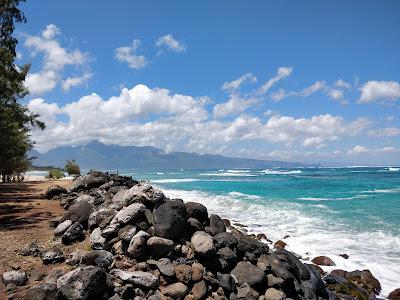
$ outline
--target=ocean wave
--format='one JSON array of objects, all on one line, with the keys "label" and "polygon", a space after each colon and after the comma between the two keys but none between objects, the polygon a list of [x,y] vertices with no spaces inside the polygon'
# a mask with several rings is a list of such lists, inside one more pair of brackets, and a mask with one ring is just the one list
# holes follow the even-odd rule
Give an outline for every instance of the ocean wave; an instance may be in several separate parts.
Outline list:
[{"label": "ocean wave", "polygon": [[164,175],[164,173],[162,172],[156,172],[157,175]]},{"label": "ocean wave", "polygon": [[369,197],[366,195],[364,195],[360,194],[362,195],[357,195],[350,197],[335,197],[337,198],[331,197],[301,197],[297,198],[298,200],[307,201],[327,201],[346,200],[351,200],[363,198]]},{"label": "ocean wave", "polygon": [[221,173],[200,173],[199,176],[216,176],[229,177],[238,176],[243,177],[251,177],[258,176],[258,175],[246,173],[234,173],[225,172]]},{"label": "ocean wave", "polygon": [[151,180],[151,182],[156,183],[169,183],[192,182],[200,181],[199,179],[189,178],[178,179],[174,179],[170,178],[172,179],[163,179]]},{"label": "ocean wave", "polygon": [[237,198],[241,198],[253,200],[259,200],[263,198],[261,196],[255,195],[247,194],[235,191],[233,191],[228,193],[229,196]]},{"label": "ocean wave", "polygon": [[266,169],[258,172],[272,175],[284,175],[295,174],[299,174],[303,172],[300,170],[286,170],[288,171],[282,170],[274,170]]},{"label": "ocean wave", "polygon": [[371,193],[400,193],[400,187],[395,187],[397,188],[387,189],[376,189],[364,191],[360,192],[362,193],[368,193],[366,194]]},{"label": "ocean wave", "polygon": [[249,173],[252,171],[248,170],[235,170],[231,169],[226,171],[228,173]]},{"label": "ocean wave", "polygon": [[[197,190],[186,191],[170,189],[163,189],[167,197],[174,198],[180,198],[186,201],[193,201],[201,203],[207,207],[209,213],[219,214],[223,218],[227,218],[234,222],[239,222],[247,226],[249,233],[264,233],[273,241],[281,239],[286,235],[291,236],[285,240],[288,244],[287,249],[310,259],[318,255],[327,255],[336,263],[336,267],[322,267],[326,272],[334,268],[339,268],[349,271],[357,269],[369,269],[382,284],[382,296],[387,296],[390,291],[398,287],[397,277],[400,272],[400,237],[380,230],[372,231],[358,231],[326,217],[326,210],[323,210],[324,214],[320,216],[314,213],[308,213],[292,203],[285,203],[265,200],[251,202],[245,201],[238,195],[245,194],[238,192],[233,192],[221,195]],[[338,255],[345,252],[351,257],[346,260]]]},{"label": "ocean wave", "polygon": [[390,167],[389,166],[388,171],[395,172],[400,171],[400,168],[394,167]]}]

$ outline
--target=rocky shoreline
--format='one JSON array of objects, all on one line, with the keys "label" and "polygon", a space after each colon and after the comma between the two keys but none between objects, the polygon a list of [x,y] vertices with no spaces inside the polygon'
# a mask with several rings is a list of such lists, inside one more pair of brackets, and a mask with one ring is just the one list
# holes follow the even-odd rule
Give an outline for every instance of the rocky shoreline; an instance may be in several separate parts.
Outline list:
[{"label": "rocky shoreline", "polygon": [[[59,245],[48,249],[42,249],[34,243],[21,250],[20,255],[39,256],[45,265],[68,265],[65,269],[55,269],[39,278],[28,277],[27,273],[17,267],[2,274],[2,279],[6,286],[9,299],[188,299],[255,299],[259,300],[308,299],[353,299],[364,300],[376,298],[381,289],[379,281],[367,270],[348,272],[341,270],[334,270],[327,275],[318,265],[334,265],[328,257],[314,257],[310,264],[302,263],[296,255],[286,250],[284,240],[277,241],[272,250],[265,242],[268,238],[263,234],[249,236],[241,226],[213,214],[209,215],[206,207],[198,203],[166,198],[162,191],[154,188],[145,182],[139,182],[129,177],[95,172],[91,172],[74,180],[68,190],[57,185],[49,188],[47,192],[48,198],[59,202],[65,210],[64,216],[51,220],[50,226],[54,228],[54,237]],[[85,240],[88,235],[90,243],[88,249],[72,252],[67,258],[62,247]],[[400,299],[400,290],[396,289],[387,297],[392,300]],[[28,289],[21,288],[28,284]]]}]

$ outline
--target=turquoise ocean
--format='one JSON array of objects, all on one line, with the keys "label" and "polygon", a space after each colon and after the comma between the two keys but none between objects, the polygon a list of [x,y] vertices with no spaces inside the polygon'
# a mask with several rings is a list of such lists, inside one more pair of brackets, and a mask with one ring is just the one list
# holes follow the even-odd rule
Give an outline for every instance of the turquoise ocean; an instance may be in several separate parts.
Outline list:
[{"label": "turquoise ocean", "polygon": [[[157,172],[130,171],[120,172],[138,179],[151,181],[152,185],[161,188],[168,197],[199,202],[205,205],[211,213],[216,213],[223,217],[247,226],[249,233],[265,233],[269,239],[275,241],[289,235],[285,240],[289,250],[297,253],[307,260],[319,255],[327,255],[336,262],[336,267],[325,267],[326,272],[334,268],[341,268],[346,270],[363,269],[370,269],[382,284],[382,294],[387,295],[391,290],[400,287],[400,167],[348,167],[342,168],[253,169],[195,170],[161,171]],[[343,259],[339,254],[349,254],[349,259]]]}]

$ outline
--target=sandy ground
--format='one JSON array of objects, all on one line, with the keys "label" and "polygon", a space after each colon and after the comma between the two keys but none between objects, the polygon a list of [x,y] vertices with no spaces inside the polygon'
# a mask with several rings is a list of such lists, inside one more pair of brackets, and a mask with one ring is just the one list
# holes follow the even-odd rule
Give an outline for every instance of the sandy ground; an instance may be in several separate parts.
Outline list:
[{"label": "sandy ground", "polygon": [[[59,180],[55,181],[36,181],[16,183],[0,183],[0,274],[14,268],[18,268],[27,271],[28,275],[32,273],[39,272],[46,273],[58,265],[44,266],[40,258],[28,256],[22,256],[17,253],[26,245],[32,242],[37,242],[42,248],[47,249],[55,245],[61,246],[59,241],[55,241],[53,233],[54,229],[49,227],[48,221],[53,218],[62,215],[64,212],[58,201],[47,200],[45,197],[45,192],[48,187],[54,184],[58,184],[66,187],[70,184],[71,180]],[[85,247],[85,241],[70,247],[61,247],[65,253],[69,253],[77,248]],[[0,286],[0,299],[6,299],[5,286],[1,281]],[[20,288],[21,292],[34,282],[30,280],[27,287]]]}]

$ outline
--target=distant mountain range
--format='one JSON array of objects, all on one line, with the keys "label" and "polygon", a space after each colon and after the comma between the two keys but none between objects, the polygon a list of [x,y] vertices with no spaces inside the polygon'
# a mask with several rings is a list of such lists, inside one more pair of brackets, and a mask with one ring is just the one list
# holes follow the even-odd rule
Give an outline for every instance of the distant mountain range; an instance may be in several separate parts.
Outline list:
[{"label": "distant mountain range", "polygon": [[219,155],[202,155],[194,153],[178,152],[166,153],[160,149],[148,146],[144,147],[131,146],[109,145],[104,144],[98,141],[94,141],[86,145],[78,146],[65,146],[52,149],[47,152],[42,154],[33,149],[29,155],[36,157],[33,161],[33,165],[38,166],[49,166],[64,167],[66,160],[74,159],[80,165],[81,169],[117,170],[138,169],[154,170],[171,169],[204,169],[227,168],[260,168],[283,167],[304,167],[304,164],[262,160],[238,158],[231,158]]}]

